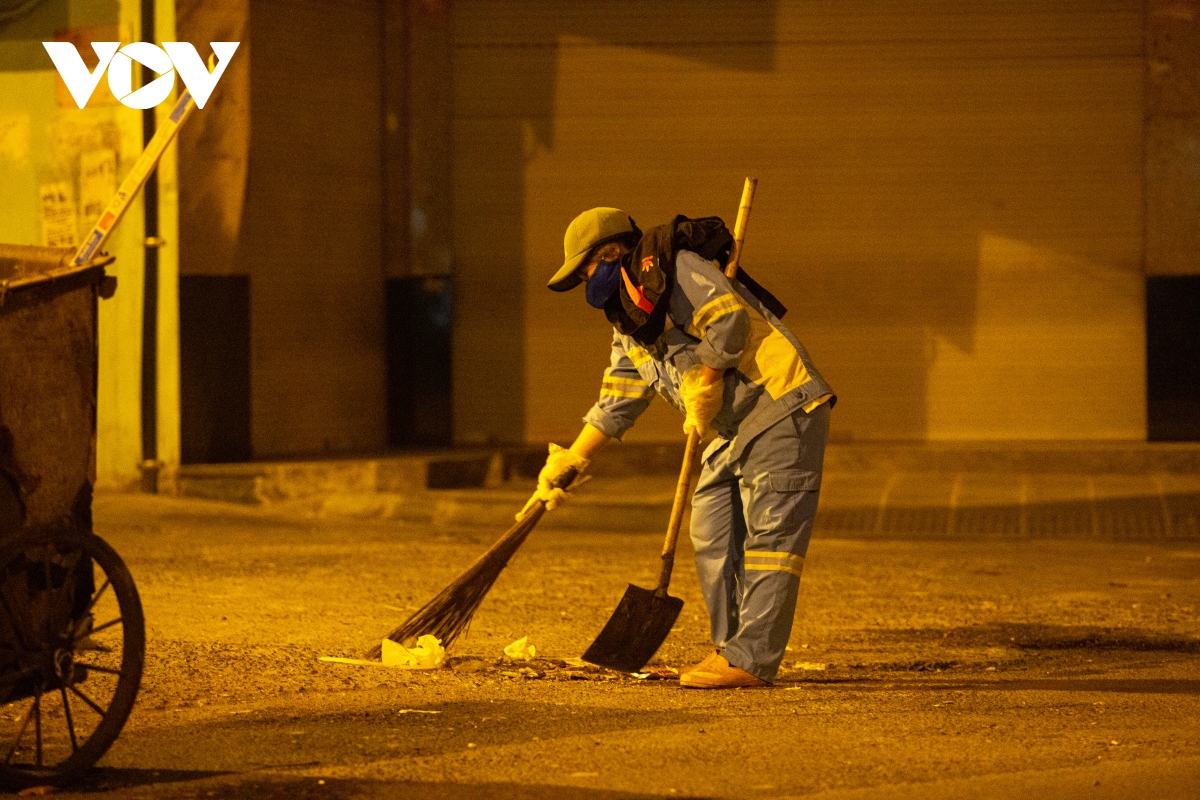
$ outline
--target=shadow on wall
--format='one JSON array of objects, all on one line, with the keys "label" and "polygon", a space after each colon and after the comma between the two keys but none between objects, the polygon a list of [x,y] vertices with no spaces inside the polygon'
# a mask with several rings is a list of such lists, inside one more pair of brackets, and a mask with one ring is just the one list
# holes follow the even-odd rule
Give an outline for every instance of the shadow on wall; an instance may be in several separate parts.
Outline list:
[{"label": "shadow on wall", "polygon": [[926,430],[929,440],[1031,440],[1142,439],[1145,430],[1143,358],[1144,332],[1141,310],[1144,279],[1138,270],[1095,262],[1054,248],[985,233],[980,236],[969,330],[959,337],[935,333],[926,376]]},{"label": "shadow on wall", "polygon": [[[623,204],[645,226],[670,213],[731,213],[743,168],[761,177],[747,267],[793,310],[788,320],[841,396],[834,431],[869,441],[980,437],[980,428],[1015,427],[1026,438],[1138,438],[1144,404],[1091,395],[1069,409],[1112,407],[1115,424],[1079,432],[1047,425],[1051,415],[958,423],[966,414],[989,415],[986,388],[956,374],[950,395],[934,398],[948,382],[939,348],[1000,380],[1019,374],[1046,395],[1079,395],[1071,374],[1053,369],[1076,352],[1087,352],[1095,375],[1115,366],[1137,387],[1140,359],[1103,355],[1103,336],[1056,356],[1014,345],[1002,316],[981,341],[980,320],[1006,308],[986,295],[980,272],[1004,268],[998,241],[1013,243],[1014,259],[1029,261],[1027,293],[1041,299],[1043,284],[1074,305],[1051,311],[1078,316],[1086,293],[1060,291],[1084,263],[1120,273],[1119,326],[1136,323],[1141,303],[1135,280],[1140,257],[1141,3],[1131,0],[1100,10],[956,3],[943,0],[913,9],[878,3],[846,7],[749,2],[713,24],[714,4],[511,4],[466,3],[456,7],[456,234],[461,286],[456,347],[456,403],[475,412],[461,415],[460,439],[483,442],[502,425],[501,438],[559,439],[568,432],[543,421],[594,401],[596,376],[574,366],[580,342],[601,334],[600,325],[563,319],[534,279],[551,267],[564,224],[587,204]],[[485,385],[483,354],[500,363],[506,386]],[[1114,317],[1095,313],[1073,332],[1109,326]]]},{"label": "shadow on wall", "polygon": [[[674,0],[654,3],[555,3],[522,7],[519,15],[506,3],[472,4],[469,26],[459,24],[456,33],[456,96],[467,94],[466,105],[478,106],[475,97],[506,115],[498,119],[485,112],[465,115],[473,133],[455,139],[455,173],[471,175],[469,191],[459,185],[455,205],[456,293],[455,347],[455,437],[458,442],[523,441],[525,437],[526,357],[524,319],[527,197],[525,167],[532,151],[554,148],[559,52],[565,38],[575,40],[570,47],[621,46],[665,53],[717,68],[763,73],[773,70],[778,0],[750,0],[739,5],[738,13],[722,15],[734,25],[715,30],[711,17],[693,2]],[[669,91],[668,87],[629,87],[629,91]],[[597,97],[597,103],[619,103],[616,97]]]}]

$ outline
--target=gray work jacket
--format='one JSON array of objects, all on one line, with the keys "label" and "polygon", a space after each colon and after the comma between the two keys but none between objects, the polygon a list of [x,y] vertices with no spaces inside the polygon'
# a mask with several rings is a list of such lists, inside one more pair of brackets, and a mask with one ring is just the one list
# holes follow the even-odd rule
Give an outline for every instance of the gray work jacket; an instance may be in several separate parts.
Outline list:
[{"label": "gray work jacket", "polygon": [[605,370],[599,399],[583,419],[607,435],[619,439],[632,426],[656,393],[680,410],[684,408],[680,392],[681,374],[697,364],[725,370],[723,404],[712,425],[722,438],[731,441],[733,458],[761,432],[802,407],[810,411],[822,402],[836,403],[836,397],[813,363],[806,350],[790,331],[741,284],[729,281],[717,265],[683,249],[676,256],[675,284],[669,298],[667,329],[652,346],[641,346],[633,338],[614,331],[609,368]]}]

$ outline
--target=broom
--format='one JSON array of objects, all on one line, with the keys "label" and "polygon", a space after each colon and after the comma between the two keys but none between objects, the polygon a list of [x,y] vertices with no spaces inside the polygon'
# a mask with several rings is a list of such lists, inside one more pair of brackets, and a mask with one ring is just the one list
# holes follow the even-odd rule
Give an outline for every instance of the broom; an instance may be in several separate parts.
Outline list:
[{"label": "broom", "polygon": [[[546,511],[545,501],[537,500],[526,514],[519,519],[504,535],[443,590],[385,638],[401,644],[423,635],[434,635],[446,650],[466,630],[475,612],[509,560],[521,546]],[[559,482],[560,488],[576,484],[577,472],[572,468]],[[366,659],[379,659],[382,654],[382,644],[378,644],[366,653]]]},{"label": "broom", "polygon": [[[423,635],[434,635],[446,650],[468,627],[475,612],[510,559],[521,546],[546,511],[545,501],[537,500],[525,514],[494,544],[443,590],[384,638],[403,645]],[[557,488],[575,488],[588,478],[581,478],[573,468],[561,477]],[[380,659],[382,655],[382,643],[372,647],[366,654],[366,659]],[[748,207],[749,201],[745,192],[754,193],[749,179],[741,202]],[[743,218],[739,208],[739,222]],[[733,263],[738,259],[735,253]],[[737,243],[740,252],[740,239]]]}]

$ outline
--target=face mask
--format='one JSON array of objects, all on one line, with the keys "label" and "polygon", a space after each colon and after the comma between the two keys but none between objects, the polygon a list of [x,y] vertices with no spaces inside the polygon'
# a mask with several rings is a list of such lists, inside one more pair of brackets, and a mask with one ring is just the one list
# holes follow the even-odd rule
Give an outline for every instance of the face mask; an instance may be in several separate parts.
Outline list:
[{"label": "face mask", "polygon": [[586,282],[586,300],[589,305],[598,309],[604,309],[607,301],[617,291],[621,282],[620,261],[600,261],[592,275]]}]

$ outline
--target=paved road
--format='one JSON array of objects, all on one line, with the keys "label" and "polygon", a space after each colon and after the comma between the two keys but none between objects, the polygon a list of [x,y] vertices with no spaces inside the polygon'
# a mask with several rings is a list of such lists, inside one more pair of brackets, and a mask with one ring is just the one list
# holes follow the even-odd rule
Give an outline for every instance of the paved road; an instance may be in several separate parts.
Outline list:
[{"label": "paved road", "polygon": [[[148,662],[140,702],[124,732],[86,784],[89,797],[397,797],[426,798],[825,797],[1196,797],[1200,790],[1200,546],[1075,541],[917,541],[815,540],[810,550],[791,650],[776,688],[718,693],[684,691],[673,681],[640,680],[582,668],[572,662],[602,626],[628,581],[652,584],[659,544],[655,520],[645,535],[536,531],[495,587],[448,669],[422,673],[321,663],[319,655],[358,655],[450,579],[499,531],[427,530],[382,523],[328,522],[192,501],[109,495],[96,502],[97,529],[124,555],[139,582],[148,620]],[[676,667],[705,655],[708,635],[685,543],[675,591],[687,601],[678,626],[659,656]],[[523,665],[502,660],[502,646],[527,634],[545,657]]]}]

